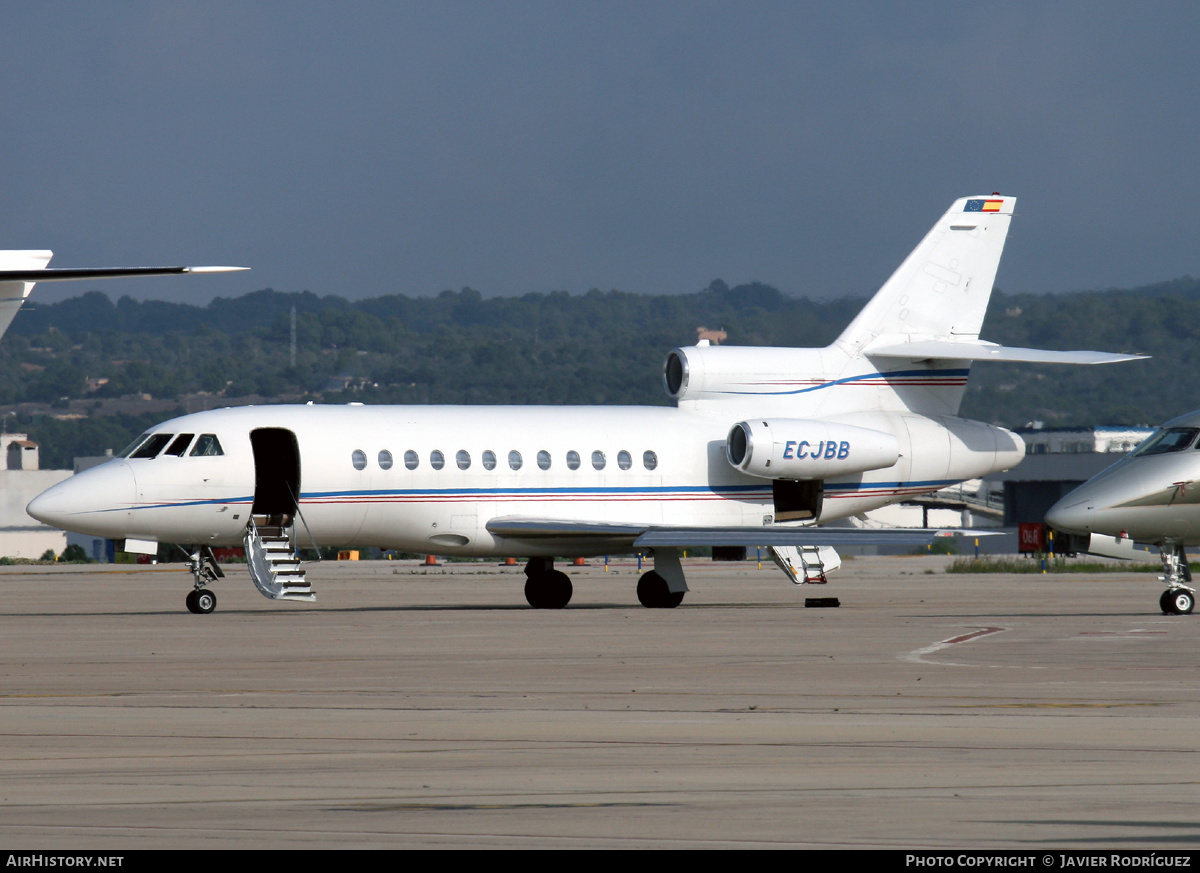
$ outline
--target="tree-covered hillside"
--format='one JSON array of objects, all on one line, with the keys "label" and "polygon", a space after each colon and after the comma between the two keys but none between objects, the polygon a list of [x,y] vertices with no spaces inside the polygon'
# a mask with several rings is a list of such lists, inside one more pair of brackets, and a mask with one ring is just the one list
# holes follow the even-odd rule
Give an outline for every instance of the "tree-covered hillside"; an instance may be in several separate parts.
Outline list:
[{"label": "tree-covered hillside", "polygon": [[[328,402],[580,404],[668,404],[661,382],[661,362],[670,348],[695,342],[698,327],[726,331],[726,344],[820,346],[834,339],[865,301],[860,298],[821,302],[789,297],[761,283],[731,287],[717,281],[695,294],[650,296],[593,290],[579,296],[562,292],[486,299],[470,288],[421,299],[397,295],[353,302],[334,297],[261,291],[233,299],[217,299],[205,307],[110,298],[96,291],[56,304],[27,303],[0,344],[0,404],[8,430],[25,430],[41,443],[46,466],[69,466],[71,456],[118,448],[148,424],[179,411],[238,402],[311,399]],[[1152,423],[1200,406],[1200,380],[1195,339],[1200,330],[1200,281],[1184,278],[1141,289],[1047,295],[993,295],[983,337],[1009,345],[1144,352],[1154,360],[1107,366],[976,365],[962,414],[1013,427],[1038,418],[1050,425]],[[291,361],[292,308],[296,311],[296,355]]]}]

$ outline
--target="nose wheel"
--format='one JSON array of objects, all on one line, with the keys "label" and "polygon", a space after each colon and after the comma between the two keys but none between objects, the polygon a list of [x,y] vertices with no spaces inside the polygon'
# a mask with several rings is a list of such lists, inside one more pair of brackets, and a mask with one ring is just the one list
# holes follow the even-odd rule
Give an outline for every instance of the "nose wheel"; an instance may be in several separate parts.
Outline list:
[{"label": "nose wheel", "polygon": [[220,578],[224,578],[224,574],[218,564],[210,547],[204,546],[196,548],[189,552],[188,568],[194,578],[194,588],[186,597],[186,607],[192,614],[210,614],[215,610],[217,602],[216,595],[205,586],[214,582]]},{"label": "nose wheel", "polygon": [[1159,578],[1168,587],[1160,596],[1159,605],[1164,615],[1185,615],[1193,613],[1197,592],[1191,587],[1192,577],[1184,546],[1165,540],[1159,546],[1164,572]]},{"label": "nose wheel", "polygon": [[217,601],[216,595],[211,591],[205,588],[199,588],[189,592],[186,598],[186,604],[189,611],[194,614],[210,614],[215,610]]},{"label": "nose wheel", "polygon": [[1195,605],[1195,596],[1192,591],[1182,588],[1170,588],[1163,592],[1159,601],[1162,612],[1166,615],[1186,615],[1192,613]]}]

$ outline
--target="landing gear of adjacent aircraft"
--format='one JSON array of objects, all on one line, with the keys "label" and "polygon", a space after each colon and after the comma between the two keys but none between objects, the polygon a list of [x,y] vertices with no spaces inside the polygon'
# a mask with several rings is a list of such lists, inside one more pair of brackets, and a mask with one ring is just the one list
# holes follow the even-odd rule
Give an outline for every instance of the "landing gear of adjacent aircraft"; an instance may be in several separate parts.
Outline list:
[{"label": "landing gear of adjacent aircraft", "polygon": [[567,606],[573,594],[573,587],[569,576],[561,571],[552,570],[552,559],[540,558],[532,558],[525,568],[527,579],[524,590],[526,599],[530,606],[536,609],[561,609]]},{"label": "landing gear of adjacent aircraft", "polygon": [[649,571],[640,577],[637,586],[637,596],[642,605],[648,608],[674,608],[680,605],[686,591],[670,592],[666,578],[653,571]]},{"label": "landing gear of adjacent aircraft", "polygon": [[1184,615],[1191,614],[1195,606],[1196,592],[1188,583],[1192,583],[1192,576],[1184,547],[1168,541],[1159,544],[1164,573],[1159,579],[1168,586],[1160,597],[1159,604],[1164,615]]},{"label": "landing gear of adjacent aircraft", "polygon": [[1195,596],[1190,590],[1182,588],[1172,588],[1163,592],[1160,598],[1160,606],[1164,615],[1186,615],[1192,613],[1195,605]]},{"label": "landing gear of adjacent aircraft", "polygon": [[215,610],[217,601],[216,596],[214,593],[205,588],[199,588],[194,590],[187,595],[186,604],[189,611],[194,614],[210,614]]}]

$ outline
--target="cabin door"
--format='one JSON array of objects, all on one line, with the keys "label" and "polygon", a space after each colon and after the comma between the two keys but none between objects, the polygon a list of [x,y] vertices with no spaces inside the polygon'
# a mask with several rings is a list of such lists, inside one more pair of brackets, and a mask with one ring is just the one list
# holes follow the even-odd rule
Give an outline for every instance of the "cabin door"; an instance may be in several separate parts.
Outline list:
[{"label": "cabin door", "polygon": [[289,523],[295,516],[300,489],[301,474],[299,449],[295,434],[289,430],[281,428],[261,428],[250,432],[255,465],[255,486],[253,508],[253,515],[280,516],[289,516]]}]

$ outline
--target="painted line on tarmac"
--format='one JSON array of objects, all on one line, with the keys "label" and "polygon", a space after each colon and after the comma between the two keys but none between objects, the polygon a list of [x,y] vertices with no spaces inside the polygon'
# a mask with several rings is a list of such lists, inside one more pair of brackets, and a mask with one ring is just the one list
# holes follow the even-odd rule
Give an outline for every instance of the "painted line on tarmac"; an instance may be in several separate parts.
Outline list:
[{"label": "painted line on tarmac", "polygon": [[1004,627],[977,627],[971,632],[959,635],[910,652],[899,657],[900,659],[917,663],[935,664],[949,666],[968,666],[968,665],[942,661],[928,661],[925,656],[931,655],[949,647],[962,644],[989,635],[1006,631],[1011,629]]}]

